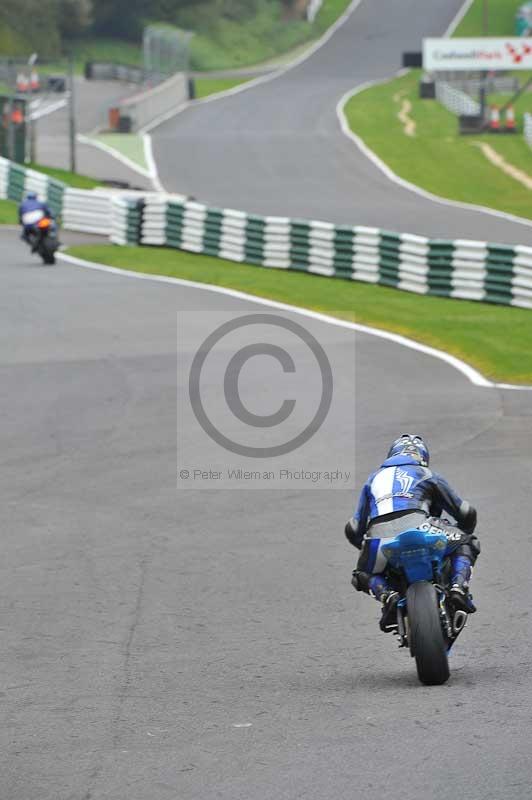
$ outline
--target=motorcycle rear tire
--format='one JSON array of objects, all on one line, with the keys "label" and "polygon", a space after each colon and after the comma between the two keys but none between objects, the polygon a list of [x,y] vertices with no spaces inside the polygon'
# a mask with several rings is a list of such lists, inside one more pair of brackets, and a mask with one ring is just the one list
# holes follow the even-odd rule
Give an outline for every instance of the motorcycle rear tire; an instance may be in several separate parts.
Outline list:
[{"label": "motorcycle rear tire", "polygon": [[50,246],[48,242],[44,240],[41,245],[39,252],[44,264],[50,265],[54,265],[56,261],[55,256],[55,246]]},{"label": "motorcycle rear tire", "polygon": [[419,680],[426,685],[442,685],[447,681],[450,675],[447,653],[447,648],[442,629],[439,612],[436,591],[433,585],[425,580],[413,584],[408,588],[406,597],[411,650],[415,658]]}]

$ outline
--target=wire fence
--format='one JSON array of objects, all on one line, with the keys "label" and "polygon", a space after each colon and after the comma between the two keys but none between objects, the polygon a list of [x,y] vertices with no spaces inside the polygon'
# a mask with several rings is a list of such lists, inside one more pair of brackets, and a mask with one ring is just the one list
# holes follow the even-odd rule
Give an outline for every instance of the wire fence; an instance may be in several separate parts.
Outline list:
[{"label": "wire fence", "polygon": [[192,34],[175,28],[151,25],[145,28],[143,36],[143,48],[144,70],[147,80],[153,83],[157,83],[174,74],[188,71],[189,61],[189,44]]},{"label": "wire fence", "polygon": [[438,101],[454,114],[458,116],[464,115],[469,116],[478,116],[481,112],[480,104],[463,91],[443,81],[436,82],[436,97]]}]

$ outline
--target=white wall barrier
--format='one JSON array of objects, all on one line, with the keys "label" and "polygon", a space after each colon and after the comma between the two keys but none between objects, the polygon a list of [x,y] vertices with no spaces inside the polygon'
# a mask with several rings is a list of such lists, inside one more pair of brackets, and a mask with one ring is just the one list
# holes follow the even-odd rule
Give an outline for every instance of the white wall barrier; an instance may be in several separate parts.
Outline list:
[{"label": "white wall barrier", "polygon": [[126,99],[119,104],[120,117],[129,117],[131,121],[131,131],[137,131],[160,116],[179,107],[188,100],[188,83],[185,73],[178,73],[157,86]]}]

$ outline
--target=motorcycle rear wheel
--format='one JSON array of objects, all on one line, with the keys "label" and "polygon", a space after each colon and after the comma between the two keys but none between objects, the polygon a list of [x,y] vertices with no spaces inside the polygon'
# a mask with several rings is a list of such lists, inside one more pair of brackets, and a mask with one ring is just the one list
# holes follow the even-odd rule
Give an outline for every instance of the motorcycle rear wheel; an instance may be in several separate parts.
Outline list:
[{"label": "motorcycle rear wheel", "polygon": [[442,629],[439,612],[436,591],[431,583],[424,581],[413,583],[407,590],[407,610],[409,623],[410,645],[411,651],[415,657],[419,680],[426,685],[442,685],[447,681],[450,675],[446,645]]},{"label": "motorcycle rear wheel", "polygon": [[39,253],[42,259],[44,264],[51,265],[55,264],[55,253],[56,249],[55,244],[51,244],[47,239],[44,239],[39,249]]}]

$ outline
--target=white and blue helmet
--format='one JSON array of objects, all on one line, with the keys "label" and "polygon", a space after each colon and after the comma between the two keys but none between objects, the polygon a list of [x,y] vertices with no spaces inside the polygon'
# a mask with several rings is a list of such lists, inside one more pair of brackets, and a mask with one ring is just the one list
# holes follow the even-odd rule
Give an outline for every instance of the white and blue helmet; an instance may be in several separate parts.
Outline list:
[{"label": "white and blue helmet", "polygon": [[395,440],[390,448],[387,458],[391,458],[396,456],[405,455],[410,456],[418,460],[421,466],[428,467],[430,457],[428,449],[422,437],[416,434],[403,434]]}]

